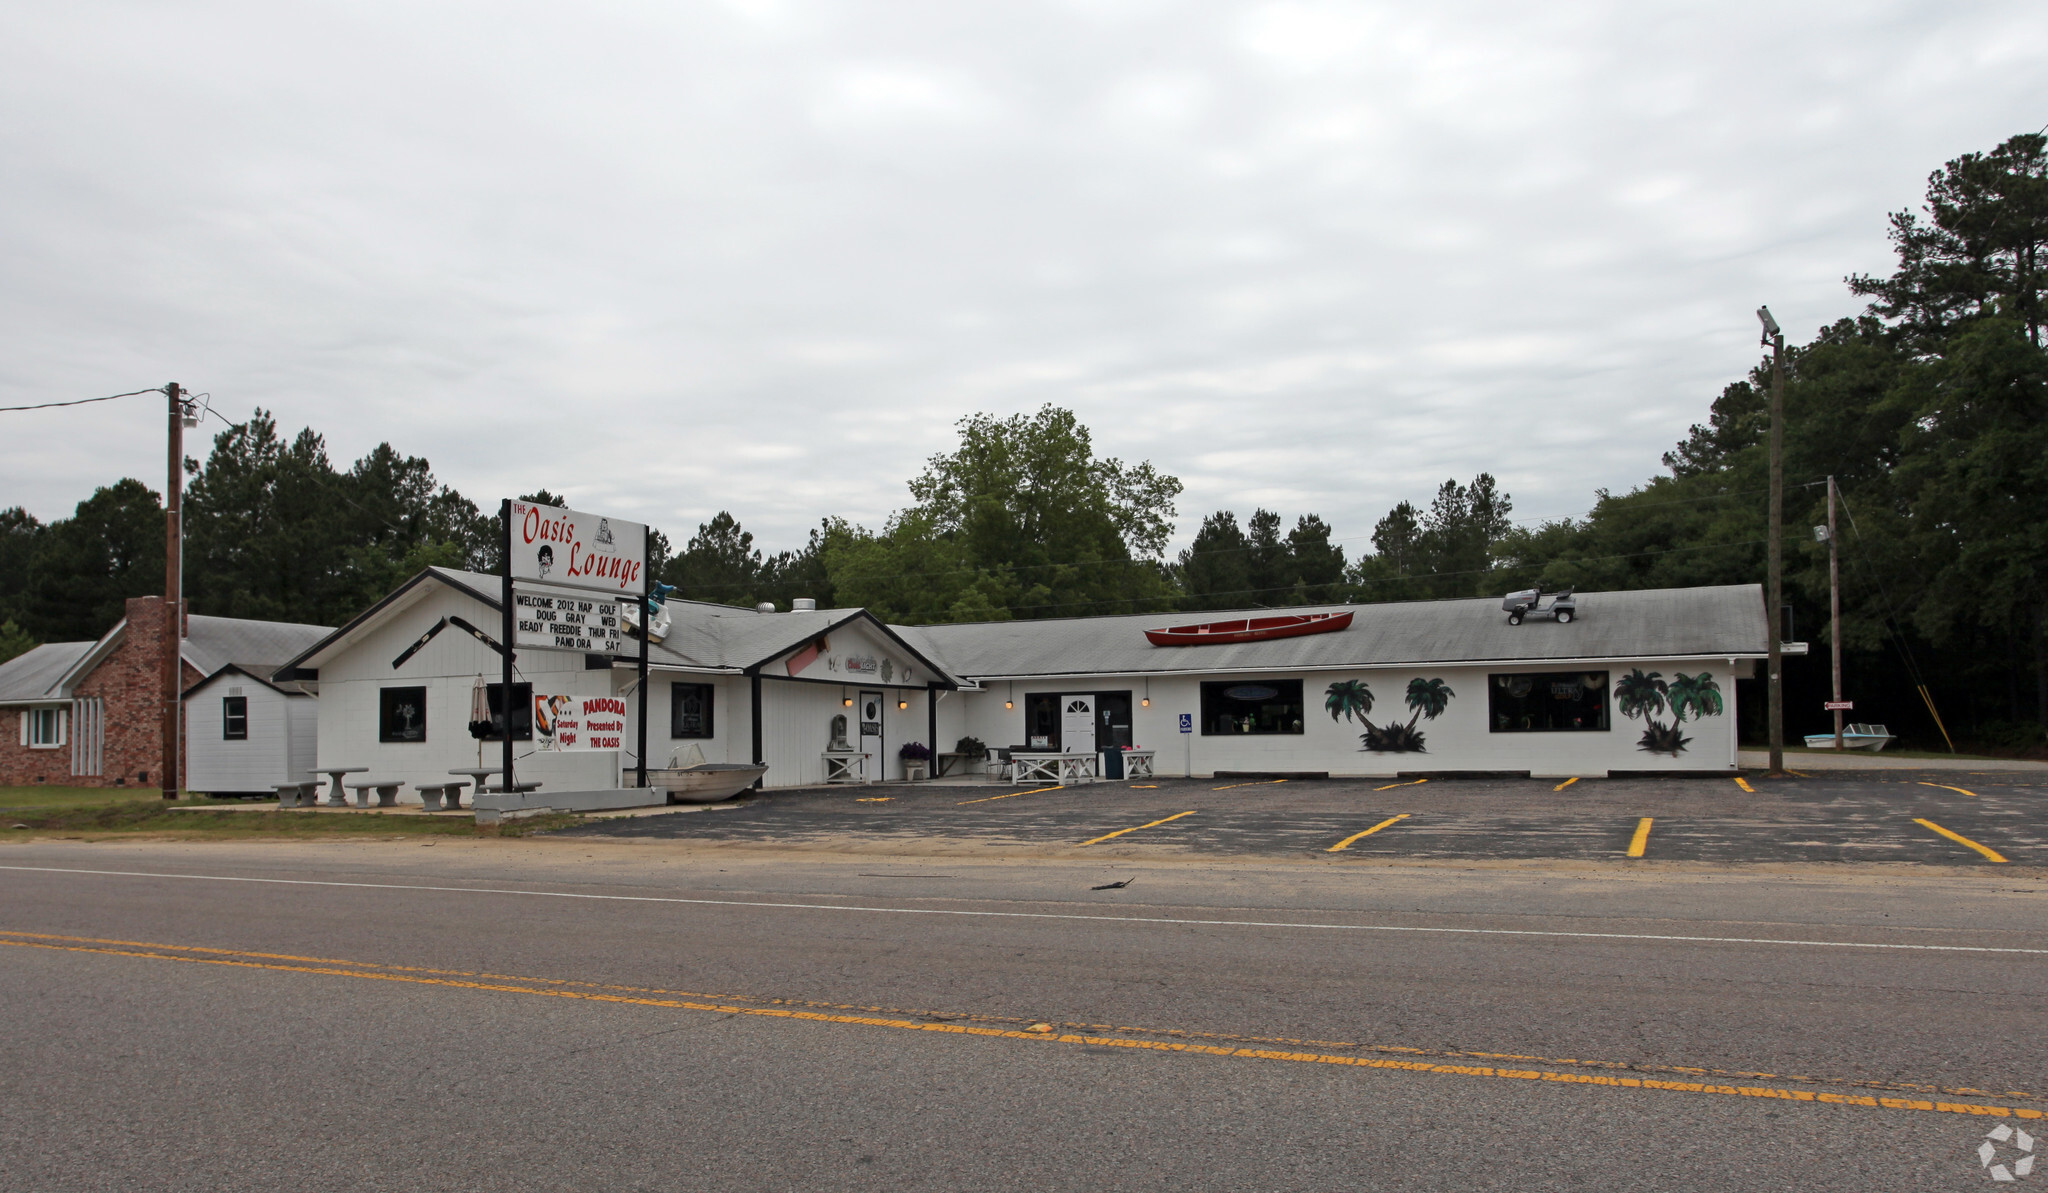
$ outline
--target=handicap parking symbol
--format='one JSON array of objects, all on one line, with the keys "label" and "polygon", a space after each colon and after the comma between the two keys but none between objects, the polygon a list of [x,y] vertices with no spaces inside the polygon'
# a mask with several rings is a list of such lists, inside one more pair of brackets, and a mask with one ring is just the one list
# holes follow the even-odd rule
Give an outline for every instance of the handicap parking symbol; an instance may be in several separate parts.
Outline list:
[{"label": "handicap parking symbol", "polygon": [[1188,734],[1192,732],[1192,713],[1180,713],[1178,719],[1179,732],[1183,734]]}]

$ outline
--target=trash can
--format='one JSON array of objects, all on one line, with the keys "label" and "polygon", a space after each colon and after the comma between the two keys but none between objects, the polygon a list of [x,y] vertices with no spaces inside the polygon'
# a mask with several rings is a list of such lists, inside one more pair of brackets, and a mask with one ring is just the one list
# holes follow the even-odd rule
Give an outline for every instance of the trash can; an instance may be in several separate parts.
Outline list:
[{"label": "trash can", "polygon": [[1102,762],[1102,768],[1101,772],[1106,779],[1119,780],[1124,779],[1124,765],[1123,750],[1116,748],[1111,748],[1100,755]]}]

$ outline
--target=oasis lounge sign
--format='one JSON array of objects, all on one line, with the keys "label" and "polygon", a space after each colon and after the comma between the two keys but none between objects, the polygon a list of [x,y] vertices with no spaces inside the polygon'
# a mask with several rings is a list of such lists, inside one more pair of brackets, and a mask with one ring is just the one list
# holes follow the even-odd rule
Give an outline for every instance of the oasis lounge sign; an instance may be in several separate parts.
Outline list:
[{"label": "oasis lounge sign", "polygon": [[556,586],[640,595],[648,590],[646,571],[647,525],[560,508],[515,501],[510,503],[510,557],[512,579]]}]

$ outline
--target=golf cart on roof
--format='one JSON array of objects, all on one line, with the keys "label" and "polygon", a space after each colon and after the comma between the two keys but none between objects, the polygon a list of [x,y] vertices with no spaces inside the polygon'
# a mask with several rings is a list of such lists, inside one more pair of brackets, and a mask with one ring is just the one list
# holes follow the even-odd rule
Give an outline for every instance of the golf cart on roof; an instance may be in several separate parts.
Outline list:
[{"label": "golf cart on roof", "polygon": [[1576,616],[1576,606],[1572,587],[1566,587],[1553,594],[1549,604],[1543,603],[1543,590],[1536,588],[1510,593],[1504,598],[1502,607],[1509,615],[1507,620],[1510,625],[1520,625],[1525,618],[1552,618],[1559,623],[1569,623]]}]

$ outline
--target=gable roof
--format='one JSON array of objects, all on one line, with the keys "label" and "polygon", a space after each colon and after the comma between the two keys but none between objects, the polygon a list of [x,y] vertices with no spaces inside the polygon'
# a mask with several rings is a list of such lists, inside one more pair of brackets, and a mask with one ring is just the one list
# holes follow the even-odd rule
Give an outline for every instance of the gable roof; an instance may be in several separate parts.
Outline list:
[{"label": "gable roof", "polygon": [[[1271,671],[1419,665],[1763,656],[1768,632],[1761,586],[1751,585],[1576,594],[1578,617],[1568,625],[1539,619],[1509,626],[1499,597],[1196,613],[1171,613],[927,626],[901,632],[921,638],[959,674],[980,680],[1072,675]],[[1144,637],[1143,630],[1193,623],[1310,612],[1351,612],[1355,620],[1344,631],[1241,644],[1155,647]]]},{"label": "gable roof", "polygon": [[39,645],[0,666],[0,704],[45,703],[69,698],[61,681],[94,646],[94,642],[70,642]]},{"label": "gable roof", "polygon": [[299,623],[290,623],[195,615],[189,617],[182,649],[183,658],[203,674],[211,674],[234,663],[266,674],[284,660],[292,658],[332,632],[331,627]]},{"label": "gable roof", "polygon": [[[860,620],[885,637],[894,638],[933,675],[952,679],[950,672],[927,653],[863,609],[850,609],[762,613],[744,608],[670,598],[667,605],[672,620],[669,635],[649,651],[649,665],[670,669],[714,673],[748,673],[816,638],[849,623]],[[465,594],[493,611],[501,611],[502,577],[441,567],[430,566],[345,625],[324,635],[274,670],[274,680],[304,678],[303,672],[317,669],[321,660],[362,633],[421,584],[435,583]],[[480,627],[495,637],[495,624]]]},{"label": "gable roof", "polygon": [[286,696],[311,698],[312,692],[299,682],[289,680],[279,681],[272,677],[278,666],[272,663],[229,663],[195,682],[184,690],[181,698],[190,698],[206,687],[225,677],[242,677]]}]

